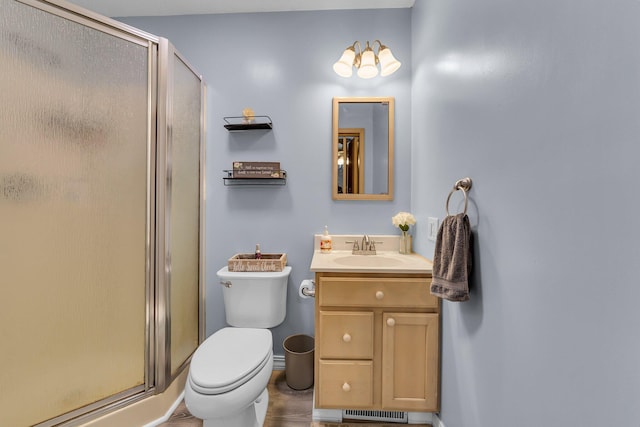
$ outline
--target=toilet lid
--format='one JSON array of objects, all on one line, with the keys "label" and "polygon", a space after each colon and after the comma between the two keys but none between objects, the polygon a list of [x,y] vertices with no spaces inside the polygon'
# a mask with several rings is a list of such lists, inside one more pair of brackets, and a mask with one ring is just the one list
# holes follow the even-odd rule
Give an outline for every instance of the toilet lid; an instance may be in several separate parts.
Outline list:
[{"label": "toilet lid", "polygon": [[259,370],[267,364],[272,354],[272,335],[269,329],[241,328],[233,328],[229,327],[220,330],[209,337],[198,347],[192,359],[189,374],[192,386],[198,392],[206,394],[217,394],[226,392],[235,388],[251,379]]}]

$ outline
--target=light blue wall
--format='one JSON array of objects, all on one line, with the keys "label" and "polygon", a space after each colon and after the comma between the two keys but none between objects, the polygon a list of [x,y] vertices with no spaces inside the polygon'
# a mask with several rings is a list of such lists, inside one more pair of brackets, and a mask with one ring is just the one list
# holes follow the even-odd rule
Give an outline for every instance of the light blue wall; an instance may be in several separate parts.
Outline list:
[{"label": "light blue wall", "polygon": [[[640,290],[636,269],[640,255],[640,228],[635,217],[640,207],[634,186],[637,160],[640,156],[640,49],[640,2],[626,0],[616,2],[553,0],[530,2],[439,0],[417,0],[413,11],[312,12],[130,19],[124,21],[170,39],[204,75],[208,83],[207,283],[212,287],[207,300],[209,334],[224,324],[221,299],[214,273],[232,253],[250,250],[259,241],[265,251],[287,251],[293,269],[286,323],[275,330],[277,354],[283,351],[277,344],[290,332],[312,333],[312,305],[296,297],[299,281],[310,276],[311,235],[327,223],[333,233],[394,233],[389,217],[410,207],[417,217],[415,249],[430,257],[435,247],[425,238],[427,216],[443,218],[446,196],[456,179],[469,176],[474,180],[469,211],[475,237],[471,301],[443,304],[442,418],[447,427],[636,426],[640,417],[640,340],[638,335]],[[396,96],[396,200],[392,203],[331,202],[329,183],[331,96]],[[380,37],[405,65],[387,80],[341,80],[329,68],[349,42]],[[279,160],[291,176],[286,187],[256,190],[223,188],[220,175],[235,160]],[[274,131],[257,135],[230,135],[222,127],[222,116],[238,114],[247,105],[274,118]],[[452,211],[461,207],[458,193],[452,200]]]},{"label": "light blue wall", "polygon": [[[417,215],[419,230],[416,246],[424,253],[433,253],[434,244],[426,240],[424,225],[428,216],[443,217],[446,197],[455,180],[468,176],[474,179],[469,214],[475,235],[473,286],[469,303],[443,303],[442,419],[447,427],[640,426],[640,315],[639,304],[640,226],[637,219],[640,203],[636,184],[640,149],[640,3],[636,1],[561,0],[507,1],[417,0],[412,15],[413,74],[412,101],[412,206]],[[459,206],[459,194],[451,206]]]},{"label": "light blue wall", "polygon": [[[207,198],[206,244],[207,254],[207,330],[209,334],[225,325],[221,291],[215,273],[235,253],[253,251],[255,244],[260,243],[263,252],[286,252],[293,270],[289,285],[286,322],[274,329],[274,352],[283,355],[282,340],[291,333],[313,334],[313,300],[300,300],[296,294],[301,280],[313,277],[309,270],[313,249],[312,235],[322,232],[325,223],[333,234],[356,233],[387,234],[397,233],[390,220],[396,212],[410,209],[410,171],[408,167],[396,167],[395,201],[391,202],[375,202],[331,201],[331,109],[333,96],[394,96],[396,100],[396,165],[410,165],[411,111],[410,88],[411,71],[410,8],[372,11],[302,12],[139,18],[120,19],[126,23],[168,39],[203,75],[207,83]],[[380,38],[405,65],[391,77],[368,80],[342,78],[333,73],[332,66],[345,48],[356,40],[363,42]],[[288,174],[287,186],[268,188],[232,188],[223,186],[222,170],[229,169],[235,160],[254,161],[279,161]],[[256,114],[270,115],[274,123],[273,131],[230,134],[223,127],[223,116],[240,115],[244,107],[252,107]]]}]

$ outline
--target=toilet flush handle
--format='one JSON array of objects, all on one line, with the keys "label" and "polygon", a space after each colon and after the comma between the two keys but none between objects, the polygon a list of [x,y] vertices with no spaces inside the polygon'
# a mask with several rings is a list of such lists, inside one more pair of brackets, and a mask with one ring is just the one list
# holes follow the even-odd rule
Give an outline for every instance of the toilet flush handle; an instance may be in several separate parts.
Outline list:
[{"label": "toilet flush handle", "polygon": [[230,288],[232,285],[231,281],[220,281],[220,284],[228,288]]}]

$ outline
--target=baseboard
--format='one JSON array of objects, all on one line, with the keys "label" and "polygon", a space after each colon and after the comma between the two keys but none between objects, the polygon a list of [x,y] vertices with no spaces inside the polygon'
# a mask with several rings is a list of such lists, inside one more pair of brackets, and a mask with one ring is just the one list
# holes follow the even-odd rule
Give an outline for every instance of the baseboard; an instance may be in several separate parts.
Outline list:
[{"label": "baseboard", "polygon": [[278,371],[285,370],[285,356],[283,355],[274,355],[273,358],[273,369],[274,371]]},{"label": "baseboard", "polygon": [[434,414],[427,412],[408,412],[408,424],[429,424],[435,427],[433,423],[433,418]]},{"label": "baseboard", "polygon": [[435,427],[445,427],[445,425],[440,419],[438,415],[439,414],[433,414],[432,421],[432,426]]},{"label": "baseboard", "polygon": [[312,421],[316,422],[320,422],[341,423],[342,421],[342,410],[338,409],[317,409],[314,404],[312,411]]},{"label": "baseboard", "polygon": [[167,411],[164,416],[153,421],[143,426],[144,427],[155,427],[167,421],[173,414],[184,398],[184,391],[183,391]]}]

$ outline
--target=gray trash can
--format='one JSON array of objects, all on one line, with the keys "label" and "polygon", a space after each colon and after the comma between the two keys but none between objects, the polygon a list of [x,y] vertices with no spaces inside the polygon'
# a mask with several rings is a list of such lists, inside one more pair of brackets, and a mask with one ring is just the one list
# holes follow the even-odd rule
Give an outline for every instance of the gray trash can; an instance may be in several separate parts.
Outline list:
[{"label": "gray trash can", "polygon": [[310,388],[313,384],[314,370],[314,338],[310,336],[302,334],[296,334],[288,337],[284,340],[283,345],[285,352],[285,377],[287,385],[291,388],[297,390],[302,390]]}]

